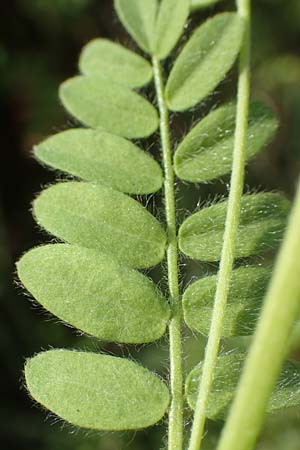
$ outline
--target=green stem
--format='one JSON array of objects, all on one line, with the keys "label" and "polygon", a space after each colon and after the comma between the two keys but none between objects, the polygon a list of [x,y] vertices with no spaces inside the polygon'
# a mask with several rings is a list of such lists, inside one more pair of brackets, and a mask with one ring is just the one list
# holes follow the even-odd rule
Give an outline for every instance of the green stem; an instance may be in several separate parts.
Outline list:
[{"label": "green stem", "polygon": [[169,416],[168,450],[182,450],[183,442],[183,396],[182,387],[183,383],[182,364],[181,325],[181,312],[179,292],[178,271],[178,249],[176,225],[174,177],[170,136],[168,107],[165,100],[163,76],[161,66],[159,60],[154,57],[153,62],[154,73],[156,92],[160,115],[160,125],[161,141],[165,179],[164,183],[165,197],[165,206],[168,235],[167,260],[168,268],[168,280],[172,313],[172,317],[169,324],[170,354],[170,372],[171,404]]},{"label": "green stem", "polygon": [[286,350],[295,320],[299,317],[300,299],[300,182],[298,191],[287,229],[285,238],[278,256],[271,282],[266,297],[265,302],[250,351],[241,378],[237,393],[219,443],[218,450],[250,450],[254,448],[257,437],[263,424],[267,404],[286,355]]},{"label": "green stem", "polygon": [[219,348],[223,321],[227,300],[234,257],[240,213],[240,203],[243,192],[244,178],[245,155],[248,123],[248,117],[250,90],[250,0],[237,0],[238,12],[244,19],[246,26],[246,31],[240,54],[237,111],[237,115],[231,181],[224,235],[224,241],[222,252],[216,292],[210,330],[206,348],[201,380],[198,393],[190,441],[189,446],[189,450],[199,450],[203,438],[205,423],[205,413],[207,406],[210,392],[212,387],[214,371],[216,364]]}]

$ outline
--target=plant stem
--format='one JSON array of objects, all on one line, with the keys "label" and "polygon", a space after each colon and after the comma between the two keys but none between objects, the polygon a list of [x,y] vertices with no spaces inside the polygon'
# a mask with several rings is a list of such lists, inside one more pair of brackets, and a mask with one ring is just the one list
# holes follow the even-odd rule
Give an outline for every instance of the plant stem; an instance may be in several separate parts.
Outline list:
[{"label": "plant stem", "polygon": [[295,320],[299,317],[300,299],[300,182],[298,191],[290,218],[285,238],[278,256],[271,282],[269,286],[264,305],[254,338],[241,378],[237,393],[219,443],[218,450],[252,450],[254,446],[264,420],[265,413],[268,401],[286,355],[286,350]]},{"label": "plant stem", "polygon": [[189,450],[199,450],[203,437],[206,417],[205,413],[213,381],[213,377],[219,349],[223,321],[229,289],[231,275],[233,267],[237,233],[239,224],[241,198],[243,193],[245,157],[248,123],[249,100],[250,94],[250,0],[238,0],[238,14],[245,19],[246,30],[240,54],[237,111],[235,138],[233,153],[233,162],[230,189],[226,219],[223,245],[214,304],[209,335],[205,353],[201,380],[199,383],[199,388],[189,446]]},{"label": "plant stem", "polygon": [[165,98],[163,76],[161,66],[159,60],[153,56],[153,63],[155,84],[160,116],[160,127],[162,151],[165,179],[164,183],[165,197],[165,205],[168,239],[167,255],[169,291],[172,311],[172,317],[169,324],[170,356],[170,371],[171,403],[169,415],[168,450],[182,450],[183,442],[183,387],[181,330],[181,310],[179,292],[178,269],[178,249],[176,224],[174,174],[172,160],[169,123],[169,114]]}]

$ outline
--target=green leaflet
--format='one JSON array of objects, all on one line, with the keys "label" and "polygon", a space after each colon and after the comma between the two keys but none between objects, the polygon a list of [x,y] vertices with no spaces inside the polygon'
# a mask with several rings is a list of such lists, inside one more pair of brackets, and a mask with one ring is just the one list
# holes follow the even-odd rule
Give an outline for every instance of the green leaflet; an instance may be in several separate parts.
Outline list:
[{"label": "green leaflet", "polygon": [[241,45],[244,29],[244,24],[241,18],[235,13],[223,13],[215,16],[207,21],[196,30],[180,54],[170,74],[166,88],[166,94],[169,108],[174,111],[180,111],[185,110],[195,105],[205,98],[209,93],[213,91],[222,80],[235,61]]},{"label": "green leaflet", "polygon": [[[271,268],[253,267],[249,266],[236,269],[232,274],[227,306],[226,307],[222,330],[222,337],[227,338],[237,336],[245,336],[253,333],[260,311],[262,302],[271,274]],[[190,328],[203,334],[208,335],[210,328],[212,312],[216,289],[217,276],[213,275],[201,279],[193,283],[188,287],[183,296],[183,304],[184,318],[186,323]]]},{"label": "green leaflet", "polygon": [[166,234],[157,220],[143,207],[136,201],[124,194],[103,186],[81,182],[65,182],[56,184],[42,192],[38,198],[34,201],[33,208],[37,223],[52,234],[72,244],[76,244],[110,254],[126,265],[137,268],[143,268],[156,265],[163,259],[165,250]]},{"label": "green leaflet", "polygon": [[[278,194],[268,193],[259,193],[261,194],[243,195],[241,205],[241,213],[239,230],[237,234],[237,242],[235,254],[235,258],[247,257],[253,255],[260,254],[278,245],[282,236],[285,226],[290,204],[285,198]],[[179,230],[179,246],[182,252],[192,258],[205,261],[219,261],[221,254],[227,206],[227,200],[203,209],[186,219]]]},{"label": "green leaflet", "polygon": [[146,100],[142,97],[128,88],[101,76],[78,76],[65,81],[60,88],[60,98],[63,104],[71,114],[84,124],[94,128],[99,128],[109,132],[129,138],[139,138],[151,135],[158,128],[158,117],[156,109]]},{"label": "green leaflet", "polygon": [[190,0],[162,0],[159,9],[157,0],[115,0],[115,8],[120,19],[124,26],[142,49],[150,54],[154,54],[160,59],[166,58],[173,49],[181,35],[188,16],[190,4]]},{"label": "green leaflet", "polygon": [[153,52],[155,31],[156,18],[158,7],[158,0],[115,0],[114,5],[119,18],[125,28],[132,37],[137,43],[141,49],[150,54]]},{"label": "green leaflet", "polygon": [[88,181],[98,182],[114,189],[133,194],[147,194],[155,192],[161,188],[163,180],[161,167],[152,157],[124,138],[107,133],[100,130],[82,129],[71,129],[58,134],[47,139],[42,143],[35,147],[35,155],[39,160],[48,165]]},{"label": "green leaflet", "polygon": [[[239,353],[235,354],[219,356],[214,374],[214,380],[207,410],[207,417],[211,419],[224,419],[226,415],[228,408],[233,398],[246,356],[247,355]],[[284,365],[277,383],[269,401],[268,412],[273,413],[282,408],[287,408],[299,406],[300,402],[300,364],[290,362],[286,362]],[[202,362],[190,372],[187,379],[186,386],[186,392],[189,405],[194,408],[196,400],[198,385],[202,367]]]},{"label": "green leaflet", "polygon": [[17,265],[19,278],[29,292],[49,311],[64,321],[81,330],[102,340],[127,343],[145,343],[159,339],[165,332],[170,313],[167,302],[158,291],[150,280],[138,272],[122,266],[107,255],[86,248],[61,244],[38,247],[30,251],[23,256]]},{"label": "green leaflet", "polygon": [[190,0],[190,9],[193,11],[208,7],[220,2],[222,0]]},{"label": "green leaflet", "polygon": [[79,64],[80,71],[86,75],[99,75],[111,80],[125,85],[132,88],[140,87],[149,83],[153,75],[153,71],[151,65],[143,58],[139,55],[118,44],[106,39],[102,39],[98,38],[91,41],[84,47],[80,57]]},{"label": "green leaflet", "polygon": [[166,58],[173,49],[181,35],[183,31],[189,12],[190,0],[162,0],[159,10],[155,32],[155,49],[154,49],[156,56],[160,59]]},{"label": "green leaflet", "polygon": [[135,363],[125,359],[99,354],[62,350],[51,350],[39,354],[33,358],[28,360],[25,367],[25,376],[27,387],[33,398],[45,407],[70,423],[79,427],[100,430],[122,430],[137,429],[151,426],[160,420],[165,413],[169,402],[169,393],[167,387],[157,376]]},{"label": "green leaflet", "polygon": [[[236,106],[233,104],[229,104],[216,109],[197,124],[190,132],[179,146],[175,154],[175,170],[178,177],[184,180],[192,182],[204,182],[212,180],[225,174],[230,172],[232,166],[235,126],[235,120]],[[256,102],[251,104],[249,115],[248,138],[247,145],[246,158],[248,159],[256,155],[263,147],[269,143],[274,136],[278,127],[278,122],[269,108],[262,104]]]}]

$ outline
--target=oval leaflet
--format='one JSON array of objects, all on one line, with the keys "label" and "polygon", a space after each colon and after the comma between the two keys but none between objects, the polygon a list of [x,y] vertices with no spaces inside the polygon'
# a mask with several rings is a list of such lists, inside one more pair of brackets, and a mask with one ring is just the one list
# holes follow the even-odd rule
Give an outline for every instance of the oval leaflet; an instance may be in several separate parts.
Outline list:
[{"label": "oval leaflet", "polygon": [[121,265],[108,256],[86,248],[70,245],[57,244],[35,248],[24,255],[17,265],[19,278],[29,292],[49,311],[64,321],[85,332],[102,340],[133,344],[151,342],[160,338],[165,332],[170,313],[168,303],[150,280],[138,272]]},{"label": "oval leaflet", "polygon": [[[218,356],[212,389],[206,411],[206,416],[210,419],[214,420],[225,419],[228,409],[236,391],[237,386],[247,354],[242,353],[237,353],[229,355]],[[278,380],[269,401],[267,412],[274,413],[283,408],[299,407],[300,397],[300,364],[287,361],[284,364]],[[186,393],[189,405],[194,409],[196,401],[199,382],[199,378],[202,370],[202,361],[190,373],[187,378],[186,385]]]},{"label": "oval leaflet", "polygon": [[84,180],[98,182],[114,189],[131,194],[147,194],[155,192],[161,188],[163,180],[162,171],[159,165],[151,156],[129,141],[123,138],[100,130],[82,129],[71,129],[50,137],[34,148],[35,155],[39,160],[48,165],[76,176]]},{"label": "oval leaflet", "polygon": [[129,360],[100,354],[63,350],[52,350],[38,354],[27,361],[25,368],[25,377],[28,390],[34,399],[48,409],[73,425],[85,428],[99,430],[130,430],[148,427],[159,421],[165,413],[169,403],[169,392],[164,383],[156,376],[144,368]]},{"label": "oval leaflet", "polygon": [[78,76],[65,81],[60,87],[60,98],[65,108],[76,118],[84,124],[92,128],[98,128],[128,138],[140,138],[149,136],[156,131],[158,124],[158,115],[156,109],[145,99],[125,86],[109,80],[102,76]]},{"label": "oval leaflet", "polygon": [[[241,202],[241,208],[240,223],[237,235],[237,242],[235,253],[236,258],[248,257],[252,255],[259,255],[268,250],[275,248],[279,243],[284,231],[286,222],[290,207],[289,201],[279,194],[267,193],[258,193],[260,194],[243,195]],[[228,200],[207,207],[192,215],[184,221],[179,230],[179,246],[182,252],[192,258],[205,261],[219,261],[221,256],[226,215]]]},{"label": "oval leaflet", "polygon": [[125,265],[136,268],[144,268],[153,266],[159,263],[164,257],[166,241],[166,234],[159,222],[140,204],[128,196],[115,190],[91,183],[79,182],[66,182],[56,184],[42,192],[38,198],[34,201],[33,208],[37,223],[53,235],[70,243],[97,250],[111,255]]},{"label": "oval leaflet", "polygon": [[[237,336],[246,336],[252,334],[255,328],[260,312],[262,303],[271,274],[271,269],[253,266],[236,268],[232,273],[229,292],[222,327],[222,338],[227,338]],[[217,275],[212,275],[200,279],[189,286],[184,293],[183,298],[183,304],[184,318],[187,325],[192,329],[208,336],[210,328],[217,282]]]},{"label": "oval leaflet", "polygon": [[[236,113],[236,106],[233,104],[228,104],[220,107],[210,113],[193,128],[179,145],[175,153],[174,160],[175,170],[178,177],[184,180],[192,182],[206,182],[217,178],[230,172],[232,167]],[[278,122],[269,108],[259,102],[255,102],[250,105],[248,127],[246,152],[245,159],[249,159],[256,155],[261,149],[269,143],[274,136],[278,127]]]},{"label": "oval leaflet", "polygon": [[106,39],[102,39],[98,38],[91,41],[83,48],[79,62],[79,67],[82,74],[89,75],[101,75],[107,78],[132,88],[140,87],[146,85],[152,79],[153,73],[151,65],[143,58],[139,55],[118,44]]},{"label": "oval leaflet", "polygon": [[235,13],[223,13],[215,16],[196,29],[192,36],[183,49],[175,63],[169,77],[166,88],[166,95],[169,108],[174,111],[182,111],[192,107],[198,103],[214,90],[224,77],[233,64],[238,54],[242,40],[244,31],[244,21]]},{"label": "oval leaflet", "polygon": [[156,23],[155,36],[155,43],[154,52],[161,60],[167,57],[173,49],[182,33],[188,17],[190,2],[190,0],[162,0],[160,5]]},{"label": "oval leaflet", "polygon": [[152,54],[154,46],[155,29],[157,12],[158,10],[158,0],[114,0],[114,6],[119,18],[124,27],[141,48],[141,49],[150,54]]}]

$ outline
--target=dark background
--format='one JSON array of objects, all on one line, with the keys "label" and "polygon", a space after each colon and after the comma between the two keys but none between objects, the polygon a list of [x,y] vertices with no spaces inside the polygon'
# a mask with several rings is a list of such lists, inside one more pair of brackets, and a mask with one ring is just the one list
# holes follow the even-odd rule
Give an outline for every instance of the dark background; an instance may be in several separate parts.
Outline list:
[{"label": "dark background", "polygon": [[[1,129],[0,176],[1,193],[0,204],[0,394],[0,448],[7,450],[122,450],[160,449],[163,445],[163,425],[137,433],[108,434],[84,433],[64,425],[34,406],[23,388],[22,369],[26,358],[41,350],[51,347],[63,347],[103,349],[104,345],[75,333],[33,306],[22,294],[22,290],[15,282],[14,263],[23,252],[46,239],[38,230],[30,214],[31,201],[44,185],[54,180],[55,176],[38,165],[32,157],[32,146],[46,137],[72,125],[58,100],[57,92],[60,82],[77,73],[77,60],[81,47],[92,38],[100,36],[120,41],[135,49],[134,45],[121,27],[114,13],[111,0],[2,0],[0,7],[0,125]],[[253,0],[253,97],[263,100],[273,108],[280,120],[280,129],[274,143],[250,165],[247,171],[247,189],[259,188],[280,191],[292,199],[300,163],[300,0]],[[259,448],[261,450],[300,450],[300,420],[294,417],[266,430]],[[165,375],[167,368],[167,343],[164,339],[160,344],[125,349],[111,344],[105,346],[106,350],[138,358],[146,366]],[[195,189],[183,186],[181,208],[193,208],[197,200],[225,192],[228,179],[224,178],[221,182]],[[236,78],[233,72],[223,84],[225,94],[216,94],[208,100],[207,108],[234,94]],[[187,367],[200,358],[201,341],[186,335],[185,347],[188,354]],[[193,16],[187,33],[204,18],[220,10],[234,8],[230,1]],[[179,131],[187,125],[180,125],[180,118],[175,119]],[[216,432],[220,425],[209,425]]]}]

